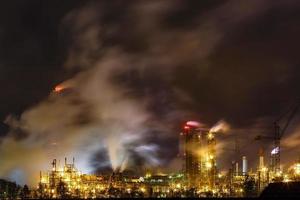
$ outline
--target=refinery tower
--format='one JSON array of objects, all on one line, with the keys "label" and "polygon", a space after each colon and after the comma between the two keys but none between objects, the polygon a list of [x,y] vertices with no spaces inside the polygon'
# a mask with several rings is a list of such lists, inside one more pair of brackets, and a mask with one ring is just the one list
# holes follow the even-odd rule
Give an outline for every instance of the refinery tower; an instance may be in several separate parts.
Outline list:
[{"label": "refinery tower", "polygon": [[184,165],[183,170],[186,176],[187,180],[187,184],[189,188],[195,187],[199,188],[206,187],[212,188],[215,186],[216,170],[216,149],[215,151],[216,142],[213,133],[206,129],[200,127],[200,123],[193,121],[189,121],[184,125],[182,133],[180,135],[180,155],[183,160]]}]

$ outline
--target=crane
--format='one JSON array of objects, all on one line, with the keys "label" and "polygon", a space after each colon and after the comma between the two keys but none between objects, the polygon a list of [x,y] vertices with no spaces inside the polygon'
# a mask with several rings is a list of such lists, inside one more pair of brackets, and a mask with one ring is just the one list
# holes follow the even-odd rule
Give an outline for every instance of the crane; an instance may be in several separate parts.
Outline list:
[{"label": "crane", "polygon": [[[280,141],[287,129],[298,110],[300,105],[300,101],[299,98],[295,104],[294,104],[284,113],[274,122],[274,133],[273,137],[269,136],[263,136],[259,135],[255,137],[255,140],[268,139],[272,139],[274,142],[274,148],[271,152],[271,156],[272,160],[271,167],[273,171],[273,172],[278,173],[280,172]],[[283,126],[278,125],[283,121],[286,116],[286,120]]]}]

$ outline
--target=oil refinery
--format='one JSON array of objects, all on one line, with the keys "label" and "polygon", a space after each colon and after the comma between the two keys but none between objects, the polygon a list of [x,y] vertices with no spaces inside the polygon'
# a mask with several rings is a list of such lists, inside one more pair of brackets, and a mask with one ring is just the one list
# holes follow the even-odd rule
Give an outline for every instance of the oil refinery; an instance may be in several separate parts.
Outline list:
[{"label": "oil refinery", "polygon": [[[199,122],[191,121],[185,123],[179,136],[179,152],[178,156],[183,164],[181,170],[176,172],[167,174],[159,173],[149,170],[142,176],[133,175],[118,171],[99,175],[88,174],[84,174],[76,167],[75,158],[69,164],[66,157],[63,166],[55,158],[51,163],[51,169],[47,171],[39,173],[39,182],[36,188],[32,188],[26,197],[29,198],[50,198],[54,199],[77,198],[120,198],[124,197],[131,198],[144,198],[151,197],[155,198],[182,197],[258,197],[270,183],[279,183],[288,184],[294,182],[300,181],[300,160],[294,161],[296,162],[285,170],[274,168],[274,154],[278,154],[278,148],[274,148],[270,153],[270,164],[266,164],[264,153],[262,149],[259,152],[257,159],[258,164],[255,170],[249,170],[249,165],[246,154],[231,163],[230,168],[225,171],[218,168],[217,146],[217,136],[214,129],[206,129],[202,127]],[[5,193],[0,197],[8,198]]]}]

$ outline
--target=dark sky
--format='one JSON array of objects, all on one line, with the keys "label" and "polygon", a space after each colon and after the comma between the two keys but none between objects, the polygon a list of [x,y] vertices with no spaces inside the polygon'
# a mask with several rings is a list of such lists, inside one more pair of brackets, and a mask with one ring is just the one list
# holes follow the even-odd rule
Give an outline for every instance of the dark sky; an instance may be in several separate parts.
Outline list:
[{"label": "dark sky", "polygon": [[[74,29],[69,27],[72,22],[66,21],[66,16],[70,13],[92,5],[99,12],[93,25],[101,27],[101,48],[93,51],[91,57],[99,59],[108,48],[117,47],[128,54],[149,59],[143,75],[133,69],[118,73],[112,78],[115,84],[127,87],[131,97],[138,99],[148,98],[148,111],[153,114],[153,121],[161,120],[174,123],[173,128],[174,134],[180,131],[180,126],[187,118],[201,121],[209,126],[222,119],[229,123],[233,132],[242,131],[242,139],[254,136],[257,125],[263,133],[272,133],[272,122],[299,97],[300,85],[300,60],[299,55],[300,37],[300,2],[295,0],[269,1],[238,1],[196,0],[174,1],[174,5],[168,1],[169,9],[151,13],[152,6],[145,8],[149,12],[141,19],[134,18],[131,9],[137,1],[62,1],[58,0],[44,1],[40,0],[22,1],[1,1],[0,14],[0,133],[4,138],[8,131],[8,126],[3,122],[9,114],[19,116],[26,110],[47,98],[54,86],[82,71],[79,65],[70,70],[66,67],[71,49],[78,53],[85,46],[77,43],[78,38],[73,37]],[[172,141],[166,153],[172,156],[176,155],[176,137],[172,135]],[[187,115],[169,118],[169,114],[178,109]],[[292,122],[290,132],[296,128],[298,120]],[[166,64],[163,64],[164,55],[166,55]],[[153,26],[151,20],[158,19]],[[158,7],[162,1],[156,1]],[[151,139],[160,143],[155,137]],[[177,94],[174,90],[182,92]]]}]

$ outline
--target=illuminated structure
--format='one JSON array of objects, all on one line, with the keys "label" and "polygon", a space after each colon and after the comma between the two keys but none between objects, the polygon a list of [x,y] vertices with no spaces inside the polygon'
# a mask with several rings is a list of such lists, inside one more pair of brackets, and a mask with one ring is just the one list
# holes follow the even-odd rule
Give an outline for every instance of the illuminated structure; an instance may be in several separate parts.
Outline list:
[{"label": "illuminated structure", "polygon": [[260,149],[259,152],[259,161],[257,171],[257,178],[256,176],[258,187],[258,192],[260,192],[268,185],[269,181],[269,169],[265,166],[264,161],[264,154],[263,149]]},{"label": "illuminated structure", "polygon": [[206,137],[207,141],[207,146],[206,165],[206,169],[208,177],[209,183],[210,188],[215,188],[216,177],[217,173],[216,152],[216,143],[215,136],[213,132],[208,132]]},{"label": "illuminated structure", "polygon": [[99,196],[106,188],[108,184],[105,182],[103,177],[91,175],[82,174],[81,172],[77,170],[74,163],[74,158],[72,164],[68,164],[66,157],[64,167],[60,167],[57,163],[56,159],[53,160],[52,165],[52,170],[45,173],[40,172],[40,179],[38,189],[39,194],[39,198],[65,198],[69,197],[84,198],[93,198]]},{"label": "illuminated structure", "polygon": [[199,123],[195,122],[187,122],[184,128],[183,132],[184,142],[183,147],[184,145],[184,154],[185,164],[184,169],[186,176],[188,184],[188,187],[197,187],[200,176],[201,160],[201,151],[199,155],[199,151],[201,146],[201,132],[200,128]]},{"label": "illuminated structure", "polygon": [[[167,197],[253,197],[259,195],[262,191],[269,183],[279,181],[283,182],[300,181],[300,160],[292,165],[289,170],[279,171],[279,173],[274,173],[272,161],[270,165],[265,164],[263,152],[259,152],[257,169],[253,171],[248,169],[249,164],[246,156],[238,157],[240,158],[233,162],[229,172],[223,171],[220,174],[217,169],[216,150],[216,141],[215,136],[216,132],[202,128],[198,122],[190,121],[184,125],[182,133],[180,134],[179,155],[183,160],[184,167],[182,172],[168,174],[156,173],[151,174],[149,170],[145,176],[139,177],[118,172],[101,176],[82,174],[75,166],[73,158],[73,163],[69,164],[66,159],[63,167],[60,167],[54,158],[52,165],[52,169],[45,173],[40,173],[40,182],[34,198],[110,198],[123,197],[127,198],[142,197],[152,197],[156,198]],[[277,154],[277,148],[272,150],[271,154]]]},{"label": "illuminated structure", "polygon": [[185,124],[185,125],[181,134],[180,155],[183,156],[185,162],[184,169],[185,174],[187,179],[187,184],[188,188],[197,188],[203,191],[213,190],[216,180],[217,169],[216,168],[216,143],[214,133],[200,127],[200,125],[198,122],[190,121]]},{"label": "illuminated structure", "polygon": [[242,159],[242,173],[243,175],[247,175],[248,173],[248,164],[246,156],[243,156]]}]

